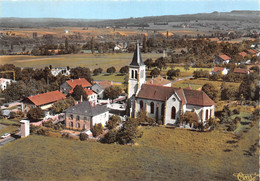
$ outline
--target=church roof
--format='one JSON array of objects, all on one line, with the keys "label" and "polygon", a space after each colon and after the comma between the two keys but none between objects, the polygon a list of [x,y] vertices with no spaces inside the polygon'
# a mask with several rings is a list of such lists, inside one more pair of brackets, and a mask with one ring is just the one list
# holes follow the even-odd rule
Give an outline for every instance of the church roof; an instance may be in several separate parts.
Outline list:
[{"label": "church roof", "polygon": [[203,106],[211,106],[215,104],[215,103],[212,99],[211,100],[208,96],[204,91],[194,90],[187,89],[183,89],[184,94],[187,101],[187,104]]},{"label": "church roof", "polygon": [[137,43],[136,46],[136,50],[135,50],[133,58],[131,64],[130,62],[130,67],[131,65],[134,66],[139,66],[144,65],[143,60],[142,62],[141,54],[139,46],[139,43]]}]

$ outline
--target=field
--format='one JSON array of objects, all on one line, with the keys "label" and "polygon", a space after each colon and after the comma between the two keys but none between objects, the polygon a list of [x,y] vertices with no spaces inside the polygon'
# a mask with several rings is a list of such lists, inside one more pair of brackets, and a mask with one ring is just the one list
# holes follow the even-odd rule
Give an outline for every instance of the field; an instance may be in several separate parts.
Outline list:
[{"label": "field", "polygon": [[87,141],[83,142],[72,140],[42,136],[33,135],[10,143],[4,146],[0,150],[0,162],[5,164],[0,164],[0,180],[8,179],[13,180],[237,180],[233,175],[240,172],[245,173],[258,173],[258,156],[249,156],[245,155],[246,150],[258,140],[258,127],[254,126],[237,141],[232,133],[224,133],[217,130],[210,132],[195,132],[178,128],[150,127],[142,127],[143,137],[136,140],[137,144],[134,146],[125,146],[114,144],[110,145]]},{"label": "field", "polygon": [[[114,66],[118,72],[122,66],[129,65],[133,57],[133,53],[119,53],[117,54],[71,54],[67,55],[45,56],[32,56],[24,55],[4,56],[0,56],[0,64],[13,64],[19,67],[25,67],[42,68],[46,66],[52,65],[54,67],[64,67],[68,66],[72,67],[81,66],[88,67],[92,70],[101,67],[105,72],[108,67]],[[148,58],[156,59],[162,56],[162,54],[151,53],[142,54],[143,62]]]}]

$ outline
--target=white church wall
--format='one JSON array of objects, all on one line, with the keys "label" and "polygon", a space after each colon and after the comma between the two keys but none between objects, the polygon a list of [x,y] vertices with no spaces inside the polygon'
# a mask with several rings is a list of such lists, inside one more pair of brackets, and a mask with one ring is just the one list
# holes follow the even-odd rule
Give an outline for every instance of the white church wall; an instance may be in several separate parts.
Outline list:
[{"label": "white church wall", "polygon": [[[180,101],[176,95],[177,94],[173,94],[166,102],[166,104],[165,125],[170,124],[175,124],[176,122],[180,117],[181,106],[181,102]],[[176,113],[175,119],[172,119],[172,109],[173,105],[175,107]]]}]

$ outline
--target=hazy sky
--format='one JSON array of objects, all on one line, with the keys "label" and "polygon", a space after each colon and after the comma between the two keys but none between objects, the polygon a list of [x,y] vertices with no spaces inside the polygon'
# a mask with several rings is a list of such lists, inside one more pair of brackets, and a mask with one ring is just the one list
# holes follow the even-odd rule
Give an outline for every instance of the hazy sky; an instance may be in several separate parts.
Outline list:
[{"label": "hazy sky", "polygon": [[234,10],[259,10],[259,0],[149,0],[78,0],[14,0],[0,0],[0,17],[31,17],[35,18],[42,17],[69,18],[99,19],[112,19],[134,17],[165,15],[191,14],[196,13],[204,13],[216,11],[222,12],[226,12]]}]

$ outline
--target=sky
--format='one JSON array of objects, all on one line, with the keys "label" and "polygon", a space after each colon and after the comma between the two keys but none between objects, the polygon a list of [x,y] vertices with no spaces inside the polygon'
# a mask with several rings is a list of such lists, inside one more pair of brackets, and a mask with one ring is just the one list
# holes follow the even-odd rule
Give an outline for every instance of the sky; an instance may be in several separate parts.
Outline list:
[{"label": "sky", "polygon": [[223,12],[228,12],[234,10],[260,10],[260,0],[0,0],[0,17],[10,17],[33,18],[68,18],[91,19],[117,19],[133,17],[155,16],[166,15],[194,14],[195,13],[210,13],[214,11]]}]

